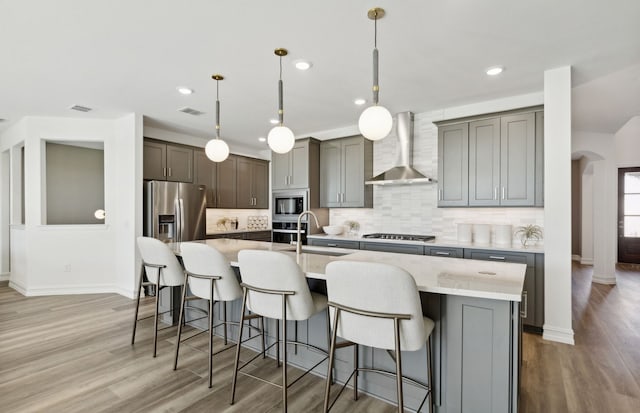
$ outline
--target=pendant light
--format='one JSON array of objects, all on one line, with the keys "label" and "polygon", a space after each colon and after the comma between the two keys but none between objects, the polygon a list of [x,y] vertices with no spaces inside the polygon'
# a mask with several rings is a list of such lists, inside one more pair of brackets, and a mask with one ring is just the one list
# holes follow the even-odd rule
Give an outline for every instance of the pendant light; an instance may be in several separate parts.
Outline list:
[{"label": "pendant light", "polygon": [[378,60],[377,37],[377,20],[382,18],[385,14],[384,9],[376,7],[368,11],[367,16],[374,21],[374,38],[373,61],[373,105],[363,111],[359,119],[359,129],[361,134],[366,138],[370,140],[375,141],[385,138],[391,131],[393,122],[391,114],[385,107],[378,105],[379,86],[378,83]]},{"label": "pendant light", "polygon": [[272,151],[282,154],[289,152],[293,148],[295,141],[295,137],[292,131],[287,127],[283,123],[284,114],[283,109],[283,92],[282,69],[282,57],[287,55],[288,51],[283,48],[277,48],[274,52],[280,59],[280,76],[278,86],[279,99],[278,116],[279,124],[270,130],[267,137],[268,145]]},{"label": "pendant light", "polygon": [[216,135],[215,139],[212,139],[206,144],[205,149],[206,156],[211,160],[215,162],[221,162],[227,159],[229,154],[229,148],[226,142],[220,138],[220,124],[219,120],[220,114],[219,87],[219,81],[224,80],[223,76],[219,74],[212,75],[212,79],[216,80]]}]

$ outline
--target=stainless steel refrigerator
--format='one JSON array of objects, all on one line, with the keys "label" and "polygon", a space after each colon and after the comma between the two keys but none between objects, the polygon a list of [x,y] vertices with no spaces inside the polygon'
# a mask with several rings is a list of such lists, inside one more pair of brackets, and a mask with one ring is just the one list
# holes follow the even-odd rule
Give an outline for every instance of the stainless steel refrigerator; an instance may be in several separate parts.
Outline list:
[{"label": "stainless steel refrigerator", "polygon": [[143,200],[144,206],[144,235],[156,238],[166,242],[178,242],[205,239],[206,229],[206,186],[186,183],[158,181],[147,181],[145,184]]}]

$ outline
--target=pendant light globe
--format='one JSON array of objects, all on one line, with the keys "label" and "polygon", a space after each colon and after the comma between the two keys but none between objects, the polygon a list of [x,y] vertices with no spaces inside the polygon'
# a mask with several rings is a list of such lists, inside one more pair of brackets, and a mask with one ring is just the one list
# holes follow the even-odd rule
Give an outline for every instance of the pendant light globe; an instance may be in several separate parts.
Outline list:
[{"label": "pendant light globe", "polygon": [[358,125],[361,134],[368,139],[374,141],[380,140],[386,137],[391,131],[393,123],[392,115],[384,106],[374,105],[364,110],[360,116]]},{"label": "pendant light globe", "polygon": [[295,137],[292,131],[288,127],[284,126],[277,126],[272,128],[268,134],[267,139],[268,145],[272,151],[277,153],[282,154],[289,152],[293,147],[295,143]]},{"label": "pendant light globe", "polygon": [[205,153],[207,157],[211,160],[215,162],[221,162],[227,159],[229,155],[229,147],[226,142],[221,139],[214,138],[208,141],[205,147]]}]

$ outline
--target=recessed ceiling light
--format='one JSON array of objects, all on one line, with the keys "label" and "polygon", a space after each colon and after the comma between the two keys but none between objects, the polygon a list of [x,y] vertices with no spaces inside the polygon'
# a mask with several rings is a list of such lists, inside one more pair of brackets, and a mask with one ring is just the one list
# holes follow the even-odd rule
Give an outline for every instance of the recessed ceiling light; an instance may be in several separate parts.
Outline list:
[{"label": "recessed ceiling light", "polygon": [[266,138],[264,137],[260,137],[257,139],[261,142],[265,142],[266,140]]},{"label": "recessed ceiling light", "polygon": [[503,72],[504,68],[501,66],[495,66],[490,68],[489,68],[486,70],[486,74],[490,76],[495,76]]},{"label": "recessed ceiling light", "polygon": [[366,102],[366,100],[362,98],[358,98],[354,100],[354,104],[359,105],[364,105]]},{"label": "recessed ceiling light", "polygon": [[270,119],[269,123],[270,122],[271,124],[275,124],[274,125],[279,123],[279,120],[277,119]]},{"label": "recessed ceiling light", "polygon": [[184,95],[189,95],[195,92],[191,89],[186,87],[178,87],[176,88],[178,92]]},{"label": "recessed ceiling light", "polygon": [[309,69],[312,67],[312,63],[308,61],[304,60],[298,60],[294,62],[295,67],[299,70],[304,71]]}]

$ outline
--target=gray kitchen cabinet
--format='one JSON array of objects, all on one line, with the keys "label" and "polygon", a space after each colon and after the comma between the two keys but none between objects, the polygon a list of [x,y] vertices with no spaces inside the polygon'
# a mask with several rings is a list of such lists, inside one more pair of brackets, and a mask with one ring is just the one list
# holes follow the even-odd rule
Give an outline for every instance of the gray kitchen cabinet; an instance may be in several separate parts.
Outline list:
[{"label": "gray kitchen cabinet", "polygon": [[206,185],[206,196],[207,208],[216,208],[217,188],[216,184],[217,180],[217,165],[207,157],[204,150],[194,150],[194,178],[193,180],[194,184],[202,185]]},{"label": "gray kitchen cabinet", "polygon": [[540,207],[544,206],[544,111],[537,111],[535,114],[535,166],[536,173],[535,190],[535,206]]},{"label": "gray kitchen cabinet", "polygon": [[236,204],[236,208],[257,209],[266,209],[269,205],[269,201],[268,197],[269,187],[268,162],[263,160],[243,157],[238,157],[236,179],[237,179]]},{"label": "gray kitchen cabinet", "polygon": [[178,182],[193,182],[193,149],[189,147],[145,139],[143,146],[143,179],[148,180],[162,180]]},{"label": "gray kitchen cabinet", "polygon": [[535,202],[535,175],[536,161],[535,118],[534,113],[523,113],[476,121],[469,123],[469,206],[533,206]]},{"label": "gray kitchen cabinet", "polygon": [[236,208],[236,177],[237,173],[236,166],[238,157],[235,155],[231,155],[224,161],[217,164],[216,186],[217,190],[217,198],[216,202],[218,208]]},{"label": "gray kitchen cabinet", "polygon": [[500,118],[495,118],[469,122],[469,206],[492,206],[499,205],[500,171],[501,160],[500,155]]},{"label": "gray kitchen cabinet", "polygon": [[331,140],[321,142],[320,147],[320,207],[362,207],[369,208],[373,206],[373,188],[369,185],[365,185],[364,181],[373,175],[373,143],[361,136],[352,137]]},{"label": "gray kitchen cabinet", "polygon": [[319,169],[319,141],[312,138],[297,140],[294,146],[290,152],[283,154],[272,152],[272,190],[297,189],[302,189],[309,188],[314,181],[317,186]]},{"label": "gray kitchen cabinet", "polygon": [[360,243],[357,241],[347,240],[325,239],[319,239],[313,238],[308,240],[309,245],[313,246],[330,247],[342,248],[353,249],[360,249]]},{"label": "gray kitchen cabinet", "polygon": [[216,239],[223,238],[236,239],[253,240],[258,241],[271,242],[271,230],[266,230],[262,231],[257,231],[237,232],[221,233],[207,234],[206,237],[208,239]]},{"label": "gray kitchen cabinet", "polygon": [[500,206],[535,206],[535,167],[536,163],[535,150],[535,113],[525,113],[505,116],[501,117],[500,143],[501,147],[501,153]]},{"label": "gray kitchen cabinet", "polygon": [[531,328],[532,331],[541,332],[544,319],[544,258],[543,254],[513,252],[507,252],[490,250],[464,249],[464,257],[470,259],[516,263],[527,264],[524,283],[521,306],[521,319],[523,324]]},{"label": "gray kitchen cabinet", "polygon": [[447,295],[443,297],[446,321],[443,326],[443,335],[442,352],[444,376],[444,404],[447,412],[472,412],[515,413],[517,409],[518,380],[520,360],[519,349],[520,332],[517,320],[518,303],[469,297]]},{"label": "gray kitchen cabinet", "polygon": [[469,185],[469,148],[468,123],[461,123],[457,124],[438,127],[438,207],[467,206],[469,193],[468,189]]},{"label": "gray kitchen cabinet", "polygon": [[420,255],[424,255],[424,249],[425,247],[421,245],[405,244],[380,243],[374,242],[360,242],[360,250],[378,251],[385,252],[389,252],[409,254]]},{"label": "gray kitchen cabinet", "polygon": [[446,247],[440,247],[424,246],[424,255],[437,256],[455,258],[464,258],[464,248]]}]

